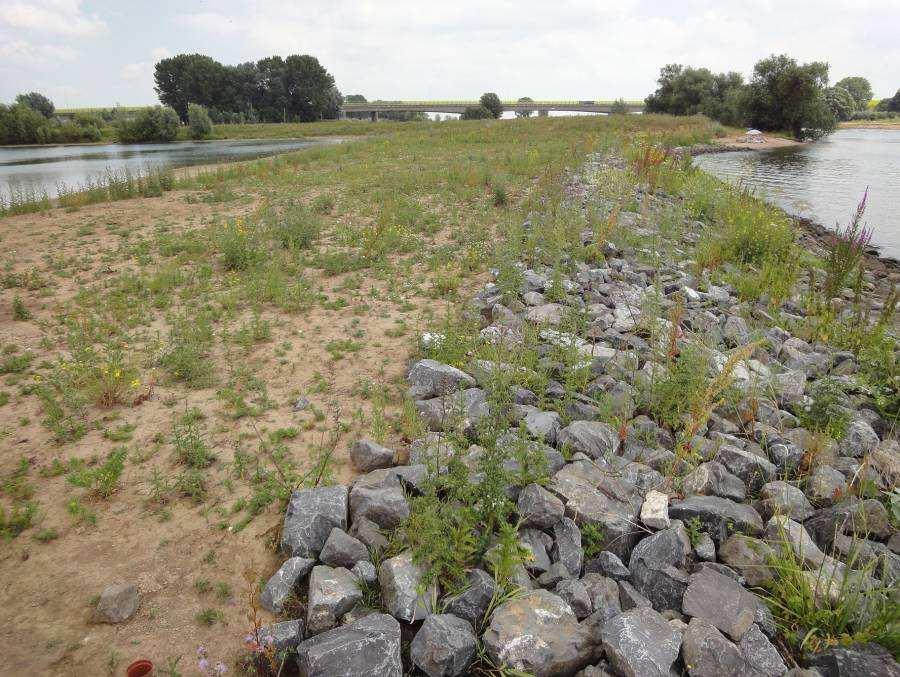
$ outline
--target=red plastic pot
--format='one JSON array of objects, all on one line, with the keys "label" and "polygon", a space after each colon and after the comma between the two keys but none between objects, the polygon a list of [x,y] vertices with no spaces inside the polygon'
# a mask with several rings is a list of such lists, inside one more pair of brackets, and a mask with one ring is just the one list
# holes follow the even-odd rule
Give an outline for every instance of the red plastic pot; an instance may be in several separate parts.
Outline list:
[{"label": "red plastic pot", "polygon": [[153,672],[153,665],[151,661],[145,659],[141,659],[134,662],[127,667],[126,672],[127,677],[145,677]]}]

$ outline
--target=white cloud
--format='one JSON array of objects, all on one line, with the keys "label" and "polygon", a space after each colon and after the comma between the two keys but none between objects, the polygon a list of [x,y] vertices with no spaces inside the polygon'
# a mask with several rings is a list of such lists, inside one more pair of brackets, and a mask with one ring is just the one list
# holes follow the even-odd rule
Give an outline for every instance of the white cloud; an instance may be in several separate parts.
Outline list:
[{"label": "white cloud", "polygon": [[98,35],[106,30],[106,24],[101,18],[83,13],[81,0],[3,0],[0,4],[0,23],[15,29],[62,36],[77,37],[89,37]]}]

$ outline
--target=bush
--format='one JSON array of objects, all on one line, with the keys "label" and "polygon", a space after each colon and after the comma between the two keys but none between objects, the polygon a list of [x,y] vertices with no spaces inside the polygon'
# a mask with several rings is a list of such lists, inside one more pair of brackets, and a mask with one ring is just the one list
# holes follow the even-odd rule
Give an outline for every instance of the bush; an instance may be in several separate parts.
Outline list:
[{"label": "bush", "polygon": [[119,141],[125,143],[133,143],[153,141],[160,142],[173,142],[176,138],[180,121],[175,110],[169,107],[157,106],[143,109],[133,117],[120,120],[117,127]]},{"label": "bush", "polygon": [[209,138],[212,133],[212,123],[209,115],[204,107],[196,104],[192,103],[188,105],[188,125],[190,138],[197,140]]},{"label": "bush", "polygon": [[503,111],[503,106],[498,96],[494,93],[489,92],[482,95],[479,100],[482,107],[488,110],[490,114],[493,118],[500,118]]},{"label": "bush", "polygon": [[45,96],[36,92],[31,92],[27,94],[19,94],[16,98],[16,104],[22,104],[41,114],[44,118],[48,119],[52,118],[55,112],[55,105]]},{"label": "bush", "polygon": [[490,110],[488,110],[483,104],[478,106],[472,106],[466,108],[461,116],[462,121],[463,120],[490,119],[494,117]]}]

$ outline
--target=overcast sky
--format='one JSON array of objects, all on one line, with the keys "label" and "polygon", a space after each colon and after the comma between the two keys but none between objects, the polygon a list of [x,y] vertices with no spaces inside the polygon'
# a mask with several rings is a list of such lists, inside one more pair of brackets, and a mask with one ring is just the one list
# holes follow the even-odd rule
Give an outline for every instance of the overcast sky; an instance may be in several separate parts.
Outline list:
[{"label": "overcast sky", "polygon": [[787,53],[801,61],[828,60],[832,82],[851,74],[869,78],[877,96],[891,96],[900,85],[900,0],[571,0],[305,0],[222,0],[205,2],[193,0],[0,0],[0,101],[9,101],[19,92],[37,90],[48,94],[60,106],[138,105],[155,102],[152,65],[161,58],[183,52],[203,52],[224,63],[249,61],[273,54],[308,53],[319,58],[344,94],[362,93],[371,99],[473,99],[485,91],[495,91],[503,98],[572,99],[642,98],[654,89],[660,65],[673,62],[749,73],[755,61],[772,53]]}]

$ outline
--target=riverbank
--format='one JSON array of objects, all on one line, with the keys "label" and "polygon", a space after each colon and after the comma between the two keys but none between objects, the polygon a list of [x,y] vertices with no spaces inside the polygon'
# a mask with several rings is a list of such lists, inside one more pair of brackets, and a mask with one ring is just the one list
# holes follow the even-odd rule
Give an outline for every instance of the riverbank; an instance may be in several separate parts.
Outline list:
[{"label": "riverbank", "polygon": [[900,130],[900,117],[894,119],[866,121],[862,120],[858,121],[849,121],[839,123],[839,129],[879,129]]},{"label": "riverbank", "polygon": [[[159,666],[191,667],[199,644],[236,670],[247,650],[248,612],[265,624],[302,619],[304,637],[367,612],[358,601],[398,616],[410,637],[418,628],[396,602],[420,591],[413,577],[429,572],[439,586],[443,609],[464,615],[467,603],[448,606],[471,568],[479,604],[514,604],[490,619],[481,610],[466,635],[478,631],[488,656],[479,665],[511,663],[526,634],[554,639],[543,661],[567,646],[589,663],[615,650],[600,642],[600,624],[622,600],[662,608],[647,590],[664,587],[599,553],[671,543],[679,554],[670,573],[676,589],[744,522],[681,512],[682,526],[639,519],[650,486],[671,500],[671,514],[718,433],[768,463],[782,463],[774,444],[757,450],[756,430],[783,429],[801,414],[761,385],[748,404],[724,387],[734,374],[802,372],[801,392],[813,395],[822,371],[865,380],[838,401],[885,437],[873,394],[892,376],[879,335],[857,319],[852,298],[836,311],[807,294],[818,287],[804,272],[821,265],[797,248],[790,223],[781,213],[652,150],[709,141],[713,126],[696,120],[638,116],[428,123],[390,134],[244,163],[190,178],[162,195],[4,219],[0,648],[11,671],[97,675],[149,656]],[[281,527],[292,490],[330,485],[341,515],[330,556],[321,542],[303,545],[307,528]],[[332,596],[316,586],[331,579],[323,568],[294,584],[257,594],[294,548],[329,563],[341,587]],[[136,584],[142,599],[126,624],[91,624],[98,596],[108,583]],[[766,337],[716,379],[693,350],[708,344],[727,364],[732,345]],[[802,420],[811,436],[793,443],[809,458],[835,449],[820,418]],[[400,526],[379,564],[359,567],[363,591],[343,568]],[[400,662],[399,622],[378,616],[384,631],[346,661],[388,643]],[[728,472],[743,473],[756,498],[753,458],[733,451]],[[428,357],[473,375],[425,365],[407,382],[408,362]],[[299,497],[294,515],[310,516],[329,502]],[[297,623],[277,626],[279,646],[298,643]],[[464,383],[466,416],[441,397]],[[834,461],[850,494],[858,473],[837,455]],[[522,628],[514,618],[543,620],[555,608],[556,627]],[[436,472],[451,449],[453,471],[443,480]],[[381,467],[402,459],[415,464],[395,472]],[[612,445],[602,453],[575,445],[594,442]],[[415,552],[420,570],[400,556],[403,549]],[[517,595],[509,583],[544,591]],[[762,615],[752,638],[772,627]],[[714,571],[727,575],[720,546]],[[675,621],[701,615],[684,606]],[[681,661],[681,634],[669,662]],[[671,628],[655,615],[646,627]]]}]

